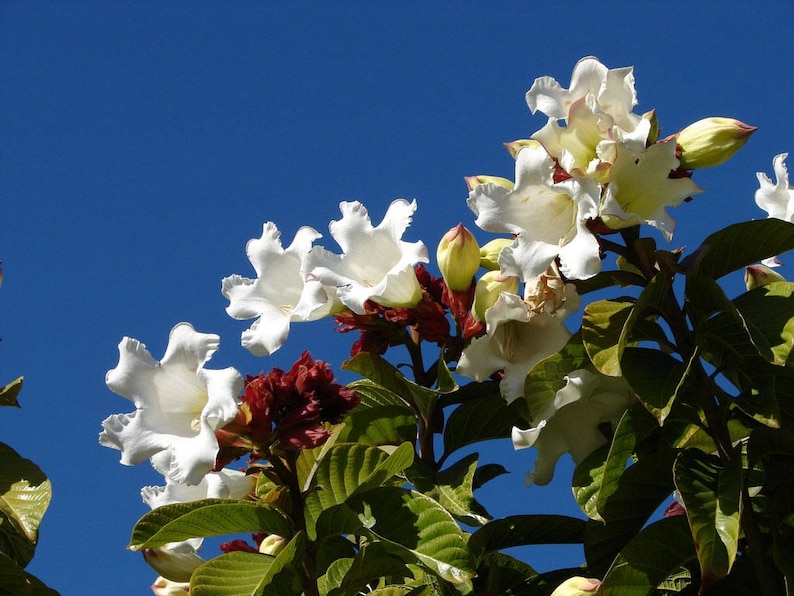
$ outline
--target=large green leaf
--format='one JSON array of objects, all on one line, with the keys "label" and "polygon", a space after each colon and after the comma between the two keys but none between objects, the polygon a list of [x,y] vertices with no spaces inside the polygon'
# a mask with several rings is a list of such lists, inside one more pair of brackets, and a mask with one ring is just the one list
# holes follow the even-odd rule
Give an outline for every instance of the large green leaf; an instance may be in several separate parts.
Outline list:
[{"label": "large green leaf", "polygon": [[579,295],[618,285],[622,287],[633,285],[634,286],[645,286],[647,282],[642,276],[628,271],[616,270],[603,270],[593,277],[586,280],[576,280],[573,282]]},{"label": "large green leaf", "polygon": [[654,349],[634,347],[625,347],[622,362],[623,375],[640,401],[654,416],[658,420],[659,424],[663,424],[670,411],[679,391],[685,380],[689,367],[666,353]]},{"label": "large green leaf", "polygon": [[0,443],[0,512],[2,519],[0,526],[0,534],[4,543],[3,551],[23,567],[29,562],[38,538],[38,531],[43,516],[49,504],[52,493],[50,482],[37,465],[21,456],[9,446]]},{"label": "large green leaf", "polygon": [[731,225],[707,237],[699,248],[695,252],[697,256],[695,267],[699,274],[709,276],[716,279],[733,271],[794,249],[794,224],[772,218],[749,221]]},{"label": "large green leaf", "polygon": [[672,469],[675,454],[669,449],[661,448],[646,455],[627,468],[619,478],[617,488],[609,496],[600,511],[605,523],[594,521],[588,522],[585,532],[585,554],[590,570],[598,576],[611,566],[615,557],[634,536],[639,532],[659,506],[673,492]]},{"label": "large green leaf", "polygon": [[[409,443],[404,443],[390,454],[379,448],[360,444],[337,444],[320,463],[315,477],[316,489],[307,494],[305,506],[309,536],[312,540],[316,539],[315,523],[324,511],[345,502],[351,496],[379,487],[388,480],[412,464],[414,455],[413,446]],[[340,515],[339,520],[345,523],[339,527],[339,532],[345,531],[349,526],[349,516]],[[334,529],[332,525],[326,531]]]},{"label": "large green leaf", "polygon": [[770,361],[776,365],[785,365],[794,347],[794,282],[776,282],[766,286],[760,287],[739,296],[732,302],[745,320],[756,345],[762,342],[769,347],[772,356]]},{"label": "large green leaf", "polygon": [[492,383],[493,391],[472,399],[468,399],[452,411],[445,425],[443,438],[444,442],[444,456],[442,460],[447,458],[450,454],[464,446],[482,441],[509,437],[512,427],[522,421],[521,410],[523,406],[522,402],[517,400],[509,405],[499,393],[497,383]]},{"label": "large green leaf", "polygon": [[713,583],[727,576],[734,562],[737,552],[740,529],[742,479],[741,451],[735,451],[731,463],[723,467],[716,456],[706,454],[696,449],[687,449],[679,454],[674,467],[675,482],[685,506],[701,569],[701,581],[704,589]]},{"label": "large green leaf", "polygon": [[471,579],[475,574],[463,533],[449,513],[436,501],[418,492],[396,487],[384,487],[365,492],[347,501],[358,515],[371,538],[384,542],[390,549],[408,562],[416,559],[443,579],[454,584],[462,584]]},{"label": "large green leaf", "polygon": [[599,593],[605,596],[633,596],[641,594],[651,594],[656,587],[675,572],[681,565],[694,558],[695,554],[690,534],[684,516],[675,516],[657,521],[644,529],[624,547],[605,577]]},{"label": "large green leaf", "polygon": [[475,581],[475,588],[478,594],[521,594],[527,583],[528,579],[537,576],[537,572],[529,565],[504,553],[496,552],[489,552],[484,555],[477,569],[478,576]]},{"label": "large green leaf", "polygon": [[17,398],[18,395],[21,390],[23,382],[23,377],[21,376],[1,388],[0,389],[0,406],[5,406],[20,407]]},{"label": "large green leaf", "polygon": [[577,518],[559,515],[533,514],[535,515],[517,515],[495,520],[474,532],[469,540],[469,549],[476,561],[480,561],[485,554],[517,546],[541,544],[580,544],[584,541],[586,522]]},{"label": "large green leaf", "polygon": [[190,538],[216,536],[235,533],[266,532],[286,537],[292,535],[291,523],[280,511],[271,505],[231,499],[207,499],[186,503],[180,503],[159,507],[144,515],[135,525],[128,548],[135,550],[158,547],[171,542],[179,542]]}]

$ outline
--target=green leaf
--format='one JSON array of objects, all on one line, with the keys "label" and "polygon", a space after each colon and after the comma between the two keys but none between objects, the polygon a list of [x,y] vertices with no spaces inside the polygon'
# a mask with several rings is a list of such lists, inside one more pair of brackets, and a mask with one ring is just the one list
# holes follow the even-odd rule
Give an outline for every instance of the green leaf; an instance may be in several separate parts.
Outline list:
[{"label": "green leaf", "polygon": [[607,499],[600,512],[606,523],[592,521],[588,522],[585,532],[585,555],[590,571],[596,575],[602,574],[612,563],[615,557],[634,536],[639,532],[659,506],[673,492],[672,467],[674,459],[674,451],[664,448],[659,448],[638,460],[627,468],[619,478],[617,487]]},{"label": "green leaf", "polygon": [[20,407],[17,398],[18,395],[21,390],[23,382],[23,377],[21,376],[10,383],[1,388],[0,389],[0,406],[5,406]]},{"label": "green leaf", "polygon": [[696,272],[716,279],[733,271],[794,249],[794,224],[772,218],[762,220],[754,220],[731,225],[707,237],[701,246],[695,251],[699,259],[695,265]]},{"label": "green leaf", "polygon": [[413,483],[419,491],[436,500],[457,519],[468,525],[480,526],[485,524],[492,518],[482,505],[476,501],[473,495],[473,484],[478,462],[478,453],[473,453],[468,455],[448,468],[438,473],[427,481],[417,478]]},{"label": "green leaf", "polygon": [[498,391],[498,384],[494,383],[490,385],[493,391],[472,399],[468,399],[450,413],[444,429],[444,454],[442,461],[455,451],[467,445],[483,441],[509,437],[512,427],[522,421],[521,410],[523,404],[518,400],[509,405]]},{"label": "green leaf", "polygon": [[645,348],[627,347],[624,351],[622,363],[623,375],[640,401],[658,421],[661,426],[669,413],[688,372],[688,366],[675,359],[671,356],[657,350]]},{"label": "green leaf", "polygon": [[573,480],[573,493],[581,509],[591,520],[604,521],[601,512],[605,510],[609,497],[618,490],[620,480],[638,441],[657,427],[656,422],[640,404],[635,404],[624,413],[615,430],[611,443],[600,448],[584,459],[575,469]]},{"label": "green leaf", "polygon": [[475,575],[463,533],[449,513],[434,500],[420,493],[397,487],[384,487],[365,492],[347,502],[359,516],[369,535],[374,539],[382,541],[407,562],[417,560],[443,579],[454,584],[464,584]]},{"label": "green leaf", "polygon": [[687,449],[679,454],[674,467],[675,482],[685,506],[701,570],[701,581],[703,589],[728,575],[736,556],[740,530],[742,471],[740,446],[733,456],[731,463],[724,467],[720,466],[719,459],[695,449]]},{"label": "green leaf", "polygon": [[319,579],[318,584],[321,594],[327,594],[335,596],[353,596],[370,591],[366,589],[369,584],[376,583],[382,578],[392,576],[405,577],[411,574],[402,560],[389,552],[380,543],[366,544],[354,558],[342,559],[338,560],[331,565],[325,575]]},{"label": "green leaf", "polygon": [[681,565],[694,558],[695,554],[690,534],[684,516],[675,516],[657,521],[644,529],[625,546],[604,578],[599,594],[606,596],[627,596],[637,594],[651,594],[658,585],[677,572]]},{"label": "green leaf", "polygon": [[52,493],[50,482],[38,466],[29,460],[22,457],[9,446],[0,443],[0,512],[2,516],[0,531],[3,541],[3,552],[12,557],[22,568],[31,560],[38,538],[38,531],[43,516],[49,505]]},{"label": "green leaf", "polygon": [[753,430],[749,437],[747,450],[749,463],[751,467],[760,461],[777,456],[794,457],[794,434],[786,430],[760,427]]},{"label": "green leaf", "polygon": [[769,347],[771,354],[769,361],[776,365],[784,366],[790,358],[791,353],[794,348],[794,282],[776,282],[766,286],[760,287],[741,295],[734,299],[733,303],[744,319],[756,345],[762,344]]},{"label": "green leaf", "polygon": [[[316,489],[307,495],[305,506],[309,536],[313,541],[316,537],[313,520],[317,522],[324,510],[343,503],[350,497],[381,486],[385,482],[409,466],[413,461],[414,453],[413,446],[409,443],[404,443],[389,455],[380,448],[357,444],[337,444],[321,462],[315,476]],[[347,515],[340,518],[345,524],[341,531],[349,527]]]},{"label": "green leaf", "polygon": [[217,536],[235,533],[266,532],[285,537],[292,536],[291,524],[282,512],[271,505],[231,499],[207,499],[186,503],[180,503],[159,507],[144,515],[135,525],[128,548],[135,551],[161,546],[170,542],[178,542],[191,538]]},{"label": "green leaf", "polygon": [[647,283],[644,277],[628,271],[614,270],[600,271],[597,275],[586,280],[576,280],[573,282],[579,295],[603,289],[617,285],[622,287],[631,286],[637,286],[644,287]]},{"label": "green leaf", "polygon": [[368,385],[355,384],[357,391],[362,397],[362,402],[346,416],[338,438],[339,442],[356,442],[369,445],[399,445],[404,442],[412,442],[416,440],[417,426],[417,419],[411,408],[391,392],[374,384]]},{"label": "green leaf", "polygon": [[529,565],[504,553],[496,552],[489,552],[484,555],[477,569],[478,576],[475,581],[475,589],[477,593],[504,594],[521,594],[529,578],[536,576],[537,572]]},{"label": "green leaf", "polygon": [[426,420],[430,420],[435,409],[439,392],[421,386],[410,381],[386,360],[377,355],[365,352],[361,352],[353,358],[342,365],[342,369],[355,372],[397,395],[416,408],[417,412]]},{"label": "green leaf", "polygon": [[7,556],[0,552],[0,594],[6,594],[10,596],[58,596],[57,592],[49,588],[34,576],[24,571],[17,563]]},{"label": "green leaf", "polygon": [[[190,592],[191,596],[259,596],[263,594],[282,596],[299,596],[302,592],[299,578],[289,571],[282,571],[274,582],[269,573],[275,562],[275,557],[256,553],[236,551],[219,556],[202,565],[195,570],[191,579]],[[266,587],[261,584],[266,576],[272,579]]]},{"label": "green leaf", "polygon": [[469,540],[469,549],[476,561],[480,561],[485,554],[517,546],[540,544],[579,544],[584,542],[586,522],[580,519],[561,515],[550,515],[536,514],[534,515],[517,515],[495,520],[474,532]]},{"label": "green leaf", "polygon": [[626,339],[626,325],[634,311],[635,301],[621,300],[603,300],[592,303],[585,307],[582,323],[582,340],[590,359],[599,371],[608,376],[621,376],[620,362]]}]

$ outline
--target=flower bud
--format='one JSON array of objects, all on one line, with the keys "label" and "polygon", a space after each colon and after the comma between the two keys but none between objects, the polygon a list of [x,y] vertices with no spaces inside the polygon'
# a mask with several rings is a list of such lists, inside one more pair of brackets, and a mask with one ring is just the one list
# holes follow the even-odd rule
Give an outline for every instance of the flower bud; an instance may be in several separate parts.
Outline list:
[{"label": "flower bud", "polygon": [[686,127],[676,135],[677,142],[681,149],[680,166],[686,169],[696,169],[716,166],[726,161],[743,146],[749,137],[757,128],[743,123],[735,119],[719,117],[713,117],[700,120]]},{"label": "flower bud", "polygon": [[650,128],[647,139],[647,144],[649,145],[654,143],[658,140],[659,128],[659,123],[655,108],[642,115],[642,118],[648,120],[650,123]]},{"label": "flower bud", "polygon": [[274,556],[283,550],[286,545],[286,542],[282,536],[271,534],[264,538],[260,544],[258,549],[260,553]]},{"label": "flower bud", "polygon": [[520,139],[515,141],[504,144],[505,148],[510,152],[511,156],[515,159],[518,153],[522,148],[527,147],[537,147],[541,145],[538,141],[531,139]]},{"label": "flower bud", "polygon": [[505,178],[496,176],[482,175],[475,176],[471,176],[463,177],[470,191],[474,189],[477,186],[482,184],[491,183],[501,186],[509,190],[513,190],[514,186],[513,182]]},{"label": "flower bud", "polygon": [[462,224],[458,224],[444,235],[439,243],[436,256],[439,268],[446,284],[451,291],[465,291],[470,287],[474,276],[479,268],[480,260],[480,250],[475,238]]},{"label": "flower bud", "polygon": [[189,582],[193,571],[206,561],[197,554],[195,549],[188,542],[180,542],[166,545],[162,547],[147,549],[142,552],[146,562],[161,576],[174,582]]},{"label": "flower bud", "polygon": [[774,282],[785,281],[784,277],[769,267],[762,264],[746,266],[744,279],[746,287],[748,291],[759,287],[765,286]]},{"label": "flower bud", "polygon": [[518,278],[514,276],[505,276],[496,270],[485,273],[478,281],[476,285],[474,302],[472,308],[472,313],[476,321],[485,322],[485,313],[498,299],[502,292],[517,294],[519,285]]},{"label": "flower bud", "polygon": [[480,248],[480,266],[491,271],[497,270],[501,269],[498,263],[498,256],[504,248],[513,244],[514,240],[506,238],[496,238]]},{"label": "flower bud", "polygon": [[551,596],[585,596],[588,594],[595,594],[601,585],[601,581],[595,579],[576,576],[567,580],[561,584],[552,592]]}]

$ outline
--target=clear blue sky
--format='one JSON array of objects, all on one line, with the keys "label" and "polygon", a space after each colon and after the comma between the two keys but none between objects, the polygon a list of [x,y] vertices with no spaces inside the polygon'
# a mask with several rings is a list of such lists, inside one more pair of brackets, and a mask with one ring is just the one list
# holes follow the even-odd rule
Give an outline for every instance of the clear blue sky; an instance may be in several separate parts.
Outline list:
[{"label": "clear blue sky", "polygon": [[[238,345],[247,323],[228,319],[219,280],[232,273],[252,275],[243,247],[270,219],[278,224],[288,241],[301,224],[326,232],[342,200],[362,200],[377,222],[395,197],[417,198],[419,208],[405,240],[424,240],[433,250],[441,234],[461,220],[475,232],[463,176],[481,173],[513,177],[513,162],[501,143],[530,135],[545,123],[530,114],[523,97],[535,77],[550,74],[566,86],[576,60],[591,53],[611,68],[634,65],[640,112],[656,107],[665,135],[707,115],[733,116],[760,129],[730,164],[698,173],[695,180],[708,191],[672,213],[679,225],[673,245],[696,246],[704,235],[732,222],[766,216],[753,204],[757,170],[772,173],[772,156],[794,149],[791,25],[794,9],[792,2],[619,3],[459,2],[351,2],[347,3],[58,1],[5,0],[0,5],[0,256],[5,276],[0,296],[0,383],[25,374],[21,411],[0,410],[0,439],[39,464],[54,482],[54,500],[42,526],[40,546],[30,570],[64,594],[146,594],[155,576],[139,555],[124,550],[134,523],[147,509],[139,497],[140,486],[163,482],[146,464],[131,469],[118,464],[118,453],[97,445],[101,421],[109,414],[132,411],[132,404],[106,390],[103,374],[117,363],[117,344],[124,334],[142,340],[159,359],[173,324],[188,320],[200,331],[221,334],[221,347],[211,366],[235,366],[245,374],[289,365],[305,348],[336,367],[346,358],[350,339],[333,334],[330,320],[294,326],[289,343],[270,359],[254,359]],[[552,486],[523,489],[523,476],[533,457],[527,451],[513,456],[509,444],[496,446],[483,461],[504,460],[513,473],[492,483],[482,499],[493,513],[574,511],[567,470],[560,470]],[[537,550],[528,561],[543,569],[557,565]],[[790,262],[781,272],[793,279]]]}]

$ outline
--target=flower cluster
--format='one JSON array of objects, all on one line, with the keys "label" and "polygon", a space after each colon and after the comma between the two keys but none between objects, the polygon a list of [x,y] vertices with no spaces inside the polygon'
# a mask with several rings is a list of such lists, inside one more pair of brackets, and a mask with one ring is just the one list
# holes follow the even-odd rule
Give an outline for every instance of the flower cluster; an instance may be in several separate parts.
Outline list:
[{"label": "flower cluster", "polygon": [[251,460],[268,459],[273,452],[313,448],[323,443],[330,434],[325,424],[338,424],[346,413],[357,405],[360,399],[354,390],[335,383],[332,372],[326,362],[313,360],[308,352],[304,353],[287,373],[277,368],[267,373],[247,377],[237,416],[232,422],[216,432],[220,447],[216,468],[221,468],[233,460],[249,452]]}]

